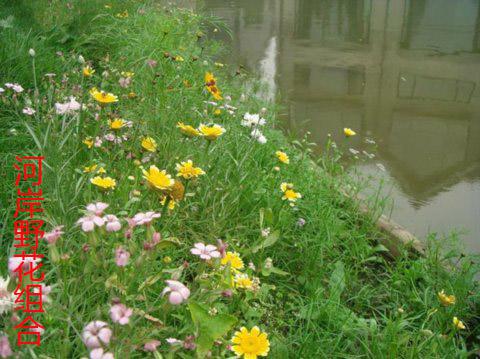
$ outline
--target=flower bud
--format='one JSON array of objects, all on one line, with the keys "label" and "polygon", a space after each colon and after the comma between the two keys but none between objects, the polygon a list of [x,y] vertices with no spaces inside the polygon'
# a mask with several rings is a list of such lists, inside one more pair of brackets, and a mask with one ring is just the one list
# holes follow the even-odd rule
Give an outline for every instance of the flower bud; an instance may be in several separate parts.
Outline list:
[{"label": "flower bud", "polygon": [[30,48],[28,52],[31,57],[35,57],[36,53],[34,49],[32,48]]},{"label": "flower bud", "polygon": [[79,55],[78,58],[78,62],[83,65],[84,63],[85,65],[85,60],[83,56],[81,55]]}]

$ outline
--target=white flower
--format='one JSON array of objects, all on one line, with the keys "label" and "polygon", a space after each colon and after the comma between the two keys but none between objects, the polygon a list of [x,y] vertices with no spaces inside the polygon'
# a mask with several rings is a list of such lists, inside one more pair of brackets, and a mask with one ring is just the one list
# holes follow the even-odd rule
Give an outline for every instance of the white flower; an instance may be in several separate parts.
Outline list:
[{"label": "white flower", "polygon": [[166,341],[168,344],[173,345],[177,344],[181,344],[184,342],[180,340],[175,338],[167,338]]},{"label": "white flower", "polygon": [[261,232],[262,237],[268,237],[271,231],[269,227],[268,228],[262,229]]},{"label": "white flower", "polygon": [[5,92],[5,89],[1,87],[0,88],[0,94]]},{"label": "white flower", "polygon": [[206,245],[203,243],[195,243],[193,248],[190,250],[192,254],[199,256],[200,258],[205,260],[209,260],[213,258],[219,258],[220,256],[220,252],[218,251],[216,246],[212,245]]},{"label": "white flower", "polygon": [[37,112],[33,109],[29,107],[26,107],[21,111],[25,114],[29,116],[31,116]]},{"label": "white flower", "polygon": [[246,114],[245,112],[244,118],[241,123],[242,126],[246,127],[250,127],[264,126],[266,122],[265,118],[261,118],[259,114],[251,114],[247,112]]},{"label": "white flower", "polygon": [[79,55],[78,58],[78,62],[81,64],[85,64],[85,60],[83,56],[81,55]]},{"label": "white flower", "polygon": [[0,315],[12,309],[14,304],[15,298],[14,294],[8,291],[8,286],[10,279],[11,278],[4,279],[0,276]]},{"label": "white flower", "polygon": [[74,97],[72,95],[69,102],[61,103],[56,103],[55,106],[56,113],[61,115],[68,114],[72,114],[79,110],[81,107],[80,103],[76,101]]},{"label": "white flower", "polygon": [[267,141],[266,137],[263,134],[259,129],[255,128],[251,133],[251,137],[255,139],[261,144],[265,144]]},{"label": "white flower", "polygon": [[31,57],[35,57],[36,53],[34,49],[32,48],[30,48],[28,52]]}]

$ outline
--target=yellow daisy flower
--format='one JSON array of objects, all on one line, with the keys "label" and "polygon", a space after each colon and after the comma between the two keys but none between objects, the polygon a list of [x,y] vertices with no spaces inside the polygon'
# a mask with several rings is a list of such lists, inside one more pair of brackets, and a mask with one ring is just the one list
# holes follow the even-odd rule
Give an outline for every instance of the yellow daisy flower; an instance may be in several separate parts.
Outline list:
[{"label": "yellow daisy flower", "polygon": [[100,167],[97,172],[97,173],[101,174],[105,174],[106,173],[106,169],[105,171],[104,167]]},{"label": "yellow daisy flower", "polygon": [[184,62],[184,58],[182,56],[178,55],[174,57],[174,60],[178,62]]},{"label": "yellow daisy flower", "polygon": [[253,285],[253,281],[251,280],[247,274],[241,273],[239,273],[235,275],[234,279],[234,283],[236,288],[248,289],[252,289]]},{"label": "yellow daisy flower", "polygon": [[115,16],[119,18],[127,18],[129,15],[128,11],[126,10],[120,13],[117,13]]},{"label": "yellow daisy flower", "polygon": [[175,209],[177,202],[169,196],[163,196],[163,197],[160,202],[162,206],[165,205],[166,202],[169,197],[170,197],[168,204],[168,209],[171,210]]},{"label": "yellow daisy flower", "polygon": [[174,185],[175,181],[171,177],[165,170],[160,171],[155,165],[151,165],[148,171],[143,169],[143,176],[151,186],[157,189],[164,190],[170,189]]},{"label": "yellow daisy flower", "polygon": [[454,316],[452,321],[454,325],[457,329],[463,330],[467,328],[466,327],[464,323],[456,317],[455,318]]},{"label": "yellow daisy flower", "polygon": [[223,134],[226,130],[222,126],[215,124],[208,126],[209,125],[200,124],[199,129],[200,132],[202,136],[211,141],[215,140]]},{"label": "yellow daisy flower", "polygon": [[221,90],[220,92],[219,88],[215,85],[211,86],[207,86],[207,90],[211,93],[215,100],[221,100],[224,98],[221,95]]},{"label": "yellow daisy flower", "polygon": [[83,66],[82,72],[85,77],[88,77],[92,76],[95,72],[95,70],[89,66],[85,66],[84,68]]},{"label": "yellow daisy flower", "polygon": [[179,128],[182,133],[183,134],[189,137],[193,137],[200,136],[200,132],[196,129],[193,127],[189,125],[186,125],[182,122],[178,122],[176,127]]},{"label": "yellow daisy flower", "polygon": [[356,136],[356,132],[349,128],[344,128],[343,130],[346,137]]},{"label": "yellow daisy flower", "polygon": [[94,172],[97,167],[97,164],[94,164],[90,166],[86,166],[83,168],[83,172],[85,173],[89,173]]},{"label": "yellow daisy flower", "polygon": [[177,176],[182,177],[185,179],[190,179],[199,177],[200,175],[204,175],[205,173],[202,169],[198,167],[194,167],[193,164],[192,160],[189,160],[185,162],[181,162],[180,164],[176,164],[176,170],[178,171]]},{"label": "yellow daisy flower", "polygon": [[234,270],[242,270],[244,267],[244,263],[240,256],[237,252],[234,252],[228,251],[225,256],[221,260],[221,265],[230,265],[231,269]]},{"label": "yellow daisy flower", "polygon": [[216,83],[216,79],[212,73],[206,71],[204,81],[205,79],[205,84],[207,87],[214,86]]},{"label": "yellow daisy flower", "polygon": [[217,116],[221,115],[222,111],[219,109],[215,109],[213,113],[215,113],[213,114]]},{"label": "yellow daisy flower", "polygon": [[456,297],[453,295],[447,295],[443,289],[442,291],[437,294],[440,301],[442,305],[447,306],[452,305],[456,303]]},{"label": "yellow daisy flower", "polygon": [[289,156],[284,152],[280,151],[276,151],[276,153],[275,153],[279,161],[285,164],[289,164]]},{"label": "yellow daisy flower", "polygon": [[96,88],[92,88],[90,91],[91,96],[97,101],[102,104],[106,104],[113,103],[118,101],[118,97],[116,95],[102,91],[98,91]]},{"label": "yellow daisy flower", "polygon": [[135,74],[134,72],[122,71],[121,74],[124,77],[130,78],[134,76]]},{"label": "yellow daisy flower", "polygon": [[110,177],[104,177],[96,176],[90,180],[91,183],[105,190],[114,189],[116,186],[116,180]]},{"label": "yellow daisy flower", "polygon": [[149,137],[146,137],[142,139],[141,146],[146,150],[150,152],[155,152],[157,148],[157,144],[155,140],[153,138]]},{"label": "yellow daisy flower", "polygon": [[86,145],[89,149],[93,147],[94,142],[92,138],[90,137],[85,138],[82,142],[82,143]]},{"label": "yellow daisy flower", "polygon": [[291,183],[287,183],[283,182],[280,187],[284,195],[282,197],[283,200],[287,200],[291,202],[295,202],[298,199],[303,197],[300,193],[294,191],[293,188],[293,184]]},{"label": "yellow daisy flower", "polygon": [[113,120],[109,120],[109,125],[112,130],[118,130],[122,128],[126,125],[127,122],[124,120],[120,118],[117,118]]},{"label": "yellow daisy flower", "polygon": [[255,359],[259,356],[267,356],[270,348],[270,343],[267,337],[266,333],[260,331],[260,330],[256,325],[250,331],[244,327],[240,328],[240,331],[235,332],[233,337],[231,340],[233,344],[232,349],[238,357],[244,356],[244,359]]}]

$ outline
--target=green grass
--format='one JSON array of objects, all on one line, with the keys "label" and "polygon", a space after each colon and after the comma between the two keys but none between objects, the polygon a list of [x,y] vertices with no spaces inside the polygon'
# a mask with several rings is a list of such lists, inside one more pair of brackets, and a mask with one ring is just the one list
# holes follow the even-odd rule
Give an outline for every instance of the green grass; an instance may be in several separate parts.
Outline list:
[{"label": "green grass", "polygon": [[[12,244],[13,180],[13,155],[40,154],[45,156],[44,190],[46,226],[65,225],[65,233],[53,249],[42,243],[41,252],[51,255],[45,261],[46,284],[54,286],[41,321],[46,327],[41,348],[19,349],[26,357],[78,358],[89,354],[80,337],[85,324],[93,320],[104,320],[115,332],[108,349],[117,358],[146,357],[141,348],[146,341],[157,338],[162,344],[157,351],[168,358],[201,356],[202,340],[197,338],[198,352],[169,347],[164,339],[221,332],[219,345],[212,348],[212,357],[233,357],[226,346],[235,329],[257,325],[269,334],[271,358],[443,358],[466,357],[479,348],[479,290],[474,278],[479,266],[473,257],[458,259],[455,251],[445,251],[435,239],[429,241],[426,257],[411,256],[406,247],[395,261],[389,259],[379,241],[382,235],[376,230],[374,219],[361,214],[356,205],[338,190],[354,184],[338,163],[340,155],[331,145],[312,165],[307,138],[291,143],[275,126],[277,113],[260,99],[248,94],[247,80],[257,86],[254,79],[236,74],[232,66],[215,67],[213,58],[220,45],[197,34],[207,32],[209,22],[201,15],[158,5],[115,4],[113,9],[105,9],[101,1],[85,1],[69,12],[61,2],[37,2],[32,9],[31,2],[2,10],[3,17],[29,6],[35,20],[30,23],[13,23],[13,28],[3,29],[1,43],[10,46],[0,54],[7,81],[20,82],[31,91],[20,96],[18,104],[5,95],[1,104],[2,158],[2,245],[10,249]],[[186,196],[173,211],[164,210],[156,193],[147,187],[137,162],[146,156],[139,143],[144,136],[153,136],[159,147],[144,167],[154,164],[174,176],[176,163],[191,159],[207,173],[187,186]],[[106,212],[122,218],[150,209],[164,214],[154,225],[165,240],[152,252],[143,251],[143,244],[152,231],[137,227],[131,239],[126,239],[123,232],[113,233],[97,230],[94,235],[85,235],[76,224],[86,204],[99,200],[110,204]],[[222,297],[221,292],[229,287],[228,270],[221,270],[218,264],[206,265],[189,252],[194,242],[215,243],[219,237],[241,254],[246,266],[251,261],[257,269],[246,268],[244,272],[261,279],[261,288],[255,292],[236,289],[232,298]],[[81,140],[109,133],[107,119],[116,117],[133,121],[133,128],[120,130],[130,138],[118,146],[104,141],[101,148],[88,149]],[[226,127],[226,133],[208,146],[203,138],[185,139],[176,127],[178,120],[194,126],[212,121]],[[204,89],[204,72],[213,71],[224,96],[229,94],[236,113],[213,114],[217,107],[204,103],[213,99]],[[265,134],[269,141],[263,146],[250,138],[249,130],[239,125],[245,112],[256,113],[267,106]],[[190,304],[172,307],[161,295],[165,282],[174,275],[191,290]],[[104,193],[90,183],[91,174],[83,174],[83,168],[96,162],[118,181],[115,190]],[[127,327],[112,323],[108,313],[112,301],[118,300],[136,311]],[[52,108],[71,94],[87,106],[81,115],[61,117]],[[99,108],[87,92],[94,86],[119,95],[119,103]],[[280,183],[292,182],[303,197],[293,209],[281,199]],[[132,254],[127,267],[116,267],[113,253],[120,244]],[[30,47],[34,49],[40,102],[34,101]],[[81,53],[97,72],[90,78],[83,78],[77,58]],[[455,306],[441,307],[436,294],[443,289],[457,298]],[[134,71],[133,83],[127,90],[119,86],[120,71]],[[26,97],[32,100],[38,112],[31,118],[21,113]],[[194,303],[219,313],[195,323],[191,315],[205,315]],[[15,336],[8,315],[3,315],[4,330],[13,346]],[[290,165],[280,164],[274,154],[281,148],[290,155]],[[460,317],[467,325],[466,331],[454,330],[452,316]],[[49,11],[61,14],[53,23],[41,16]],[[183,63],[164,57],[165,52],[183,57]],[[47,71],[57,73],[54,84],[43,76]],[[130,15],[125,19],[114,16],[127,8]],[[260,232],[268,226],[272,235],[266,240]],[[52,251],[58,251],[63,258],[53,263]],[[275,270],[265,268],[266,259],[271,257]],[[145,64],[149,58],[158,61],[154,69]],[[129,100],[127,93],[136,92],[137,98]],[[299,218],[306,219],[303,227],[296,225]],[[60,80],[64,73],[69,77],[63,84]],[[11,136],[11,127],[17,130],[17,136]],[[226,325],[234,316],[236,324]],[[65,56],[54,55],[58,48]]]}]

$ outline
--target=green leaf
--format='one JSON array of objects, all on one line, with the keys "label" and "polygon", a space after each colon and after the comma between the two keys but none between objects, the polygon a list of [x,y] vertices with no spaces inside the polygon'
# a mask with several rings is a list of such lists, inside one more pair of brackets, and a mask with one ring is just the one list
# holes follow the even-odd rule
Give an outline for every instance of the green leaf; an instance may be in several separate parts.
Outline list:
[{"label": "green leaf", "polygon": [[197,329],[198,334],[197,345],[197,352],[200,357],[204,357],[207,352],[212,348],[214,341],[225,335],[234,325],[237,321],[236,317],[226,314],[218,314],[214,316],[210,315],[207,309],[195,302],[191,301],[188,305],[193,321]]},{"label": "green leaf", "polygon": [[270,272],[278,275],[285,276],[289,274],[289,273],[280,269],[276,267],[271,267]]},{"label": "green leaf", "polygon": [[277,230],[275,230],[266,237],[260,244],[255,246],[251,249],[252,253],[256,253],[257,252],[261,249],[263,249],[271,246],[277,242],[280,236],[280,232]]},{"label": "green leaf", "polygon": [[334,301],[339,302],[340,300],[340,296],[345,288],[345,277],[344,264],[340,261],[335,262],[335,268],[331,275],[329,283],[330,291],[330,296]]},{"label": "green leaf", "polygon": [[178,238],[174,237],[168,237],[170,238],[163,239],[157,244],[156,248],[158,249],[162,249],[172,247],[174,247],[181,244],[180,240]]},{"label": "green leaf", "polygon": [[389,252],[389,249],[384,246],[385,245],[379,244],[373,248],[373,251],[376,252]]}]

